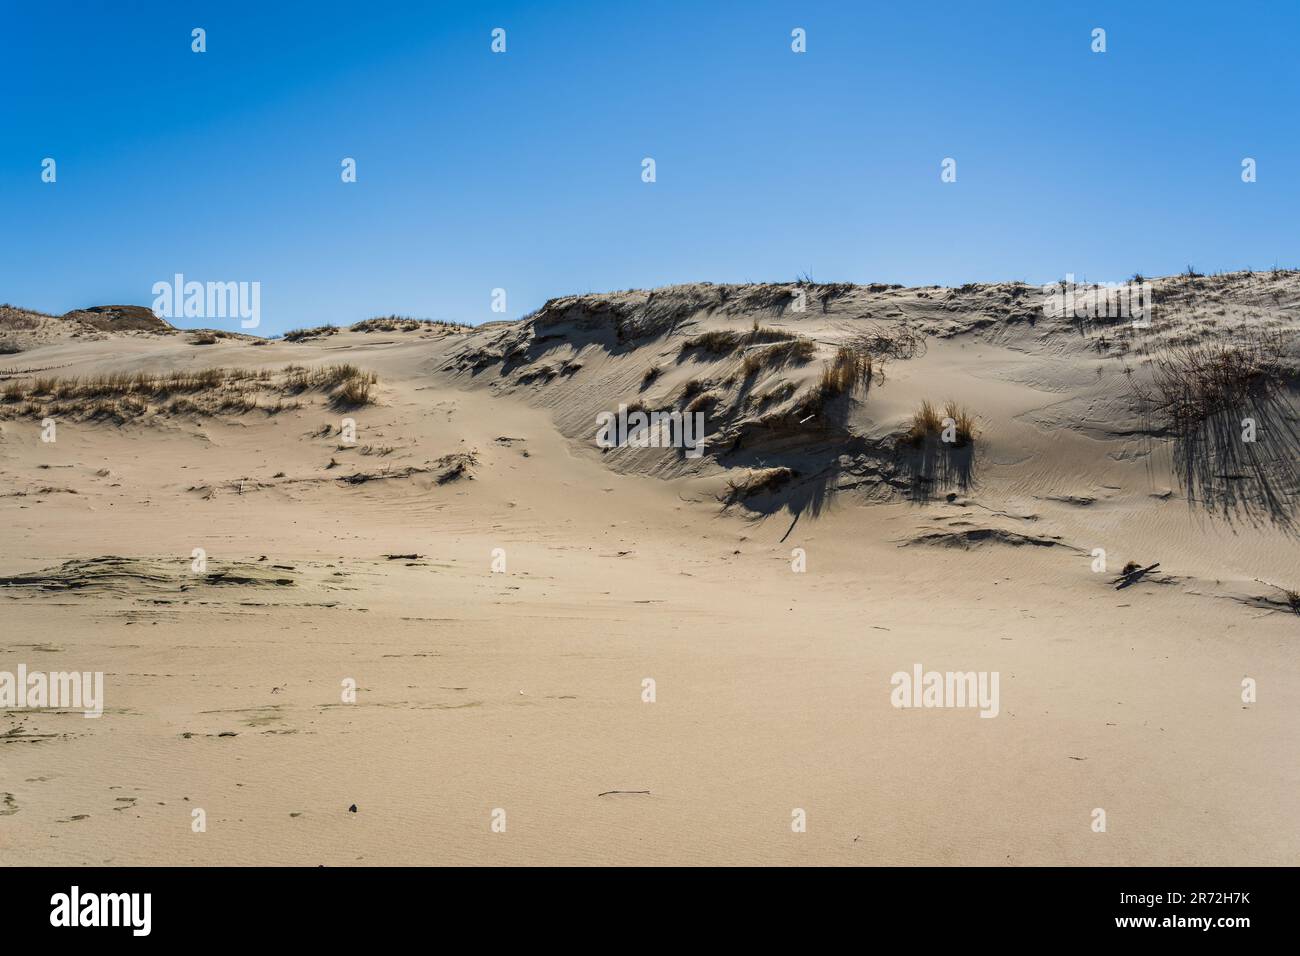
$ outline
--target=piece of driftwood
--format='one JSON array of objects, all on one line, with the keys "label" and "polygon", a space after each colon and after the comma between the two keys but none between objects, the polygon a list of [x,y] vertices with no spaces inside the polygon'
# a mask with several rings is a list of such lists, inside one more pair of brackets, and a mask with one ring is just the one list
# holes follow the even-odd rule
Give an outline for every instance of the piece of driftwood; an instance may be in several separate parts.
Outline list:
[{"label": "piece of driftwood", "polygon": [[1113,582],[1116,586],[1117,590],[1125,588],[1137,582],[1149,572],[1154,570],[1160,566],[1158,562],[1144,568],[1138,568],[1121,575]]}]

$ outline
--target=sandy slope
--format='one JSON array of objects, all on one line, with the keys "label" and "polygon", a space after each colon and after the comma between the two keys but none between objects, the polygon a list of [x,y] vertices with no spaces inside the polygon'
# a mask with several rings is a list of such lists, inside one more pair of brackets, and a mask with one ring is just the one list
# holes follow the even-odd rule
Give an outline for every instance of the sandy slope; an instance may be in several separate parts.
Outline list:
[{"label": "sandy slope", "polygon": [[[347,411],[312,389],[279,411],[58,415],[57,442],[42,443],[40,419],[20,400],[0,409],[1,669],[104,670],[107,705],[98,721],[63,711],[0,710],[0,859],[7,863],[367,863],[1294,864],[1300,851],[1298,618],[1272,583],[1300,588],[1295,391],[1274,405],[1246,477],[1222,478],[1144,422],[1123,373],[1178,336],[1222,336],[1241,323],[1295,332],[1300,277],[1287,273],[1157,281],[1164,308],[1149,332],[1051,319],[1015,284],[946,290],[811,286],[807,312],[789,309],[790,287],[697,287],[556,300],[530,319],[457,335],[436,331],[351,332],[262,345],[240,335],[197,346],[189,335],[85,327],[69,320],[1,314],[25,350],[3,358],[0,385],[56,376],[349,362],[378,374],[377,403]],[[693,379],[712,391],[709,455],[691,461],[673,449],[596,448],[594,414],[642,398],[651,409],[675,404]],[[805,397],[837,345],[862,328],[905,324],[926,333],[924,350],[802,424]],[[919,662],[927,669],[1000,673],[1000,713],[891,707],[890,676]],[[980,428],[970,460],[922,459],[895,447],[920,399],[953,397],[975,410]],[[682,343],[708,329],[746,332],[756,320],[815,340],[813,360],[740,374],[742,354],[683,353]],[[728,504],[728,485],[759,466],[794,469],[783,488]],[[1112,582],[1127,560],[1161,568],[1121,591]],[[210,576],[191,572],[191,549],[206,548]],[[356,419],[356,446],[340,446],[339,424]],[[1106,548],[1108,573],[1092,572],[1092,549]],[[1258,702],[1242,703],[1244,677],[1258,682]],[[791,832],[793,809],[807,811],[807,833]],[[207,832],[191,832],[192,809],[206,811]],[[1107,832],[1092,832],[1093,808],[1106,809]],[[493,809],[506,810],[506,833],[491,832]],[[793,548],[805,550],[807,572],[791,572]],[[358,684],[356,704],[340,700],[345,678]],[[494,548],[505,549],[506,572],[491,572]],[[642,679],[655,680],[656,702],[642,702]]]}]

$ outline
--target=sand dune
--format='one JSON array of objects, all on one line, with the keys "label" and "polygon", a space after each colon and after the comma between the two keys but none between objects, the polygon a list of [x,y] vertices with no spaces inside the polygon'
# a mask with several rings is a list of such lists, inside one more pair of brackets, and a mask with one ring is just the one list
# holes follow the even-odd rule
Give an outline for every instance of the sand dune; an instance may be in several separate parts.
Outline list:
[{"label": "sand dune", "polygon": [[[794,284],[700,285],[554,299],[528,318],[473,328],[392,320],[268,341],[241,333],[177,331],[121,306],[58,317],[0,307],[0,486],[3,670],[104,672],[104,716],[88,720],[76,708],[0,708],[0,851],[10,864],[315,863],[1284,864],[1300,853],[1297,746],[1300,456],[1300,273],[1279,272],[1154,279],[1153,324],[1052,315],[1039,290],[1016,282],[952,288]],[[1278,342],[1269,365],[1199,419],[1157,403],[1161,362],[1185,349],[1254,341]],[[894,707],[892,675],[923,669],[1000,675],[996,718],[965,708]],[[704,449],[598,445],[597,417],[620,409],[704,415]],[[919,413],[928,401],[939,418],[971,416],[961,439],[946,443]]]}]

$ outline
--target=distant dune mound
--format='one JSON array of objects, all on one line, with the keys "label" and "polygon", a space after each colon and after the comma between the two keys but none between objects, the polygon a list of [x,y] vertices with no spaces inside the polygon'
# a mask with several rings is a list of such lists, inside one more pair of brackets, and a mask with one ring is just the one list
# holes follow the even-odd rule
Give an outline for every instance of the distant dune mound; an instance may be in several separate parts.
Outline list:
[{"label": "distant dune mound", "polygon": [[101,331],[140,331],[173,332],[177,330],[163,319],[159,318],[149,309],[141,306],[125,305],[103,305],[70,311],[61,317],[65,320],[78,322]]}]

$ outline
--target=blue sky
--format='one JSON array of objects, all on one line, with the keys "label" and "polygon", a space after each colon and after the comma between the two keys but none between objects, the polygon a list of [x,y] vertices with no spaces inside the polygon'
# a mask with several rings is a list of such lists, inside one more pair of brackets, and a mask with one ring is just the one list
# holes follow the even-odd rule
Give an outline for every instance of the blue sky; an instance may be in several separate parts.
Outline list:
[{"label": "blue sky", "polygon": [[[554,295],[694,281],[839,281],[955,284],[1003,279],[1120,281],[1132,275],[1300,265],[1298,3],[829,3],[724,2],[372,3],[117,2],[48,4],[0,0],[0,299],[54,313],[99,303],[152,304],[151,285],[181,271],[189,280],[261,282],[263,333],[392,313],[478,322],[490,319],[492,289],[507,290],[507,318],[524,314]],[[191,53],[191,28],[207,29],[207,53]],[[356,158],[358,182],[340,182],[342,158]],[[792,28],[807,30],[807,53],[790,51]],[[1107,53],[1090,51],[1092,28],[1106,29]],[[943,158],[957,159],[957,182],[940,182]],[[490,52],[494,27],[507,30],[507,53]],[[1256,159],[1258,182],[1241,182],[1242,158]],[[43,158],[57,160],[57,183],[41,182]],[[642,158],[655,158],[657,182],[641,182]]]}]

